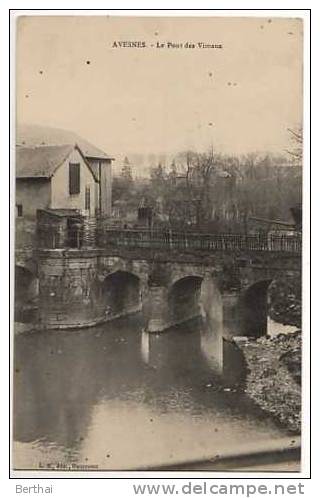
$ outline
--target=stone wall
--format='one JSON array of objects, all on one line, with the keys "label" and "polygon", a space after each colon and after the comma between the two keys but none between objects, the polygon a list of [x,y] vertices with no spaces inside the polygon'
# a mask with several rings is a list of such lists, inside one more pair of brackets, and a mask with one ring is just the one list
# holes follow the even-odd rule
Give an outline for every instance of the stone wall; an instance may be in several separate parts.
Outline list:
[{"label": "stone wall", "polygon": [[98,323],[104,320],[103,307],[99,297],[99,286],[97,278],[97,258],[95,253],[79,254],[79,251],[50,250],[41,252],[39,260],[39,326],[43,328],[72,328],[87,327]]}]

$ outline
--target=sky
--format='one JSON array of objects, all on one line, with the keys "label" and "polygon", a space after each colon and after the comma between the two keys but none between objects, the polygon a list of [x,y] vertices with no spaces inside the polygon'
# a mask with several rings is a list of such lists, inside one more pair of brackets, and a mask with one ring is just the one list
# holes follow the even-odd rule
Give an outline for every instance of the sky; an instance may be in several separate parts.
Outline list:
[{"label": "sky", "polygon": [[[213,17],[195,18],[165,18],[113,17],[104,16],[23,16],[18,18],[16,46],[16,114],[18,123],[30,123],[68,129],[77,133],[115,157],[130,154],[172,154],[188,149],[205,150],[212,145],[220,152],[234,154],[258,151],[283,152],[289,142],[287,128],[298,126],[302,123],[302,57],[303,23],[301,19]],[[146,48],[114,47],[114,41],[139,41],[146,43]],[[222,44],[222,48],[197,48],[199,43]],[[167,48],[168,43],[182,44],[182,48]],[[185,48],[185,43],[194,44],[196,48]],[[157,48],[157,42],[166,46]]]}]

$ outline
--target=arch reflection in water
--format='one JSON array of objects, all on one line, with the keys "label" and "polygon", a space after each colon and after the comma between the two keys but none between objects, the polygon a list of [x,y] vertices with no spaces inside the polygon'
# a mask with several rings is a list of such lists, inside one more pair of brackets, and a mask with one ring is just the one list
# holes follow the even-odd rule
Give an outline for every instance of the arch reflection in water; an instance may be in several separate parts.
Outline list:
[{"label": "arch reflection in water", "polygon": [[206,274],[204,278],[201,286],[200,305],[203,322],[203,331],[201,337],[201,349],[211,368],[220,373],[223,371],[223,307],[221,294],[214,280],[210,274]]},{"label": "arch reflection in water", "polygon": [[222,335],[220,335],[213,330],[206,327],[202,327],[200,338],[201,350],[202,354],[211,370],[216,373],[221,374],[223,370],[223,340]]},{"label": "arch reflection in water", "polygon": [[141,335],[141,355],[142,359],[145,364],[149,364],[150,358],[150,344],[149,346],[150,338],[150,334],[144,329],[143,328]]},{"label": "arch reflection in water", "polygon": [[143,330],[141,334],[141,357],[145,364],[154,369],[161,371],[164,375],[177,374],[180,372],[185,372],[190,370],[202,362],[200,344],[200,325],[199,320],[194,320],[187,323],[172,327],[164,332],[158,334],[152,333],[151,334]]},{"label": "arch reflection in water", "polygon": [[159,462],[167,463],[172,458],[182,460],[189,457],[202,458],[204,454],[211,454],[218,447],[228,447],[235,443],[244,444],[248,437],[265,438],[282,436],[282,432],[254,407],[243,392],[232,393],[206,387],[215,386],[219,379],[213,373],[204,357],[201,341],[201,329],[194,321],[160,335],[142,334],[143,318],[137,314],[82,331],[55,333],[42,331],[34,334],[16,336],[15,341],[14,410],[15,468],[38,468],[39,462],[70,462],[75,460],[80,463],[98,464],[101,469],[132,468]]},{"label": "arch reflection in water", "polygon": [[220,375],[222,372],[222,364],[221,357],[223,354],[223,340],[216,332],[204,326],[202,319],[195,319],[187,323],[173,327],[159,334],[151,334],[142,329],[141,335],[141,358],[145,364],[154,369],[170,371],[176,372],[194,368],[196,364],[201,365],[206,365],[212,373]]}]

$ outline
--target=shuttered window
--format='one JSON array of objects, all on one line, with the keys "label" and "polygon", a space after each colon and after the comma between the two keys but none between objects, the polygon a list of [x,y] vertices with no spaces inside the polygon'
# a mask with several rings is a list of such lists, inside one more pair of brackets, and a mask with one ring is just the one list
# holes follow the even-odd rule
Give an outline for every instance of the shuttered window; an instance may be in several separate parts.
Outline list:
[{"label": "shuttered window", "polygon": [[69,191],[70,195],[77,194],[81,193],[80,192],[80,164],[78,163],[70,163],[69,166]]}]

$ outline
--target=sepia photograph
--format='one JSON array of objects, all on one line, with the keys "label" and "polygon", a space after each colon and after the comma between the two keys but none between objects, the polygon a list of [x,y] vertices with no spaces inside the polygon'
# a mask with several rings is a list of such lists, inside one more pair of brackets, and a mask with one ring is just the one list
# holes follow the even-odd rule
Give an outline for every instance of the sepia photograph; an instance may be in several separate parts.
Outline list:
[{"label": "sepia photograph", "polygon": [[12,467],[13,471],[56,472],[140,471],[301,472],[302,396],[302,346],[308,333],[302,326],[302,246],[304,151],[303,46],[305,18],[286,16],[232,16],[207,16],[99,15],[64,14],[16,15],[14,25],[14,126],[11,171],[15,186],[12,200],[14,280],[12,348]]}]

